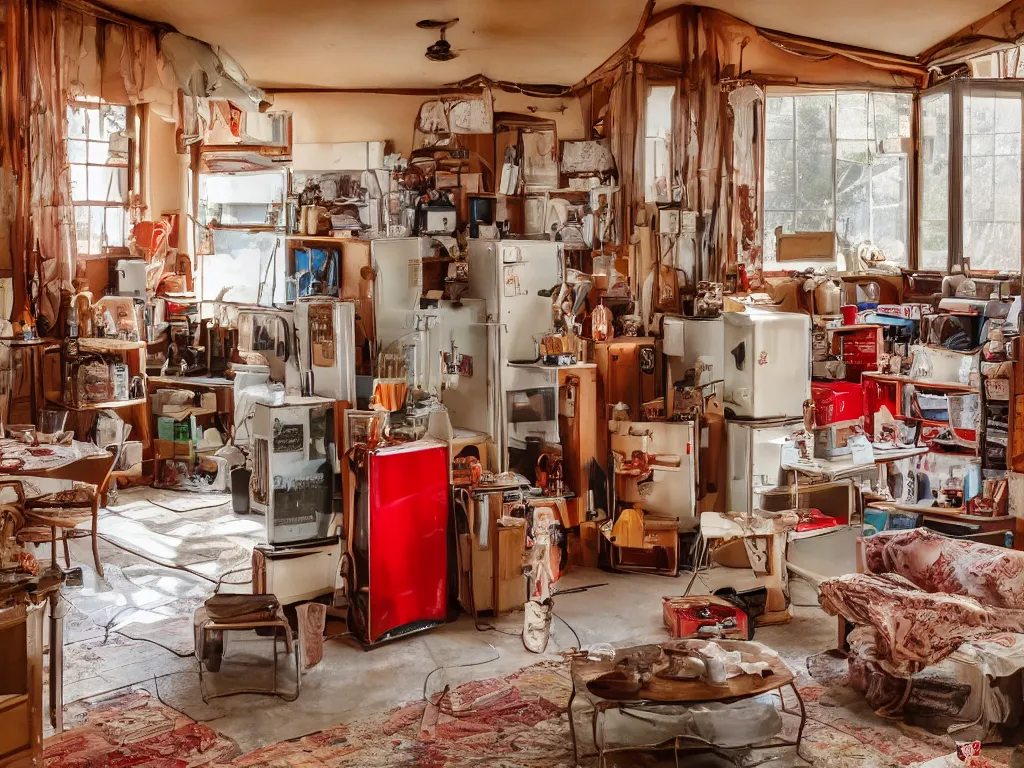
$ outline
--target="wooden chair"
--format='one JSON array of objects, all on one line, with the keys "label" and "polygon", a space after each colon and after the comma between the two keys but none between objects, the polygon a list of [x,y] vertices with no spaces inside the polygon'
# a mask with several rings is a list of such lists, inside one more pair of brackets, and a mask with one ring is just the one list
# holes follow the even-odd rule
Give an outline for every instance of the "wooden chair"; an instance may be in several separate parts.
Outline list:
[{"label": "wooden chair", "polygon": [[[95,567],[100,576],[104,576],[98,549],[98,512],[101,499],[109,484],[113,468],[117,462],[120,451],[84,458],[69,465],[47,472],[46,477],[53,479],[73,481],[73,488],[29,499],[25,503],[25,526],[19,534],[19,541],[38,544],[48,540],[51,544],[51,564],[57,568],[56,552],[57,530],[61,529],[61,536],[67,568],[71,566],[68,539],[91,536]],[[91,519],[91,530],[78,529],[79,525]]]}]

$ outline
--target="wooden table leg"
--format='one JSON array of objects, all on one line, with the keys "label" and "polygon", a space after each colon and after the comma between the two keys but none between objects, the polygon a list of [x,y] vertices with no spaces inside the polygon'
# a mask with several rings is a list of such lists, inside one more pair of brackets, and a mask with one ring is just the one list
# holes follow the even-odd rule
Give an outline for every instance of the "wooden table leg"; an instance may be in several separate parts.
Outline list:
[{"label": "wooden table leg", "polygon": [[63,729],[63,618],[59,615],[57,610],[60,602],[60,590],[55,590],[49,597],[49,697],[50,721],[55,733],[61,733]]}]

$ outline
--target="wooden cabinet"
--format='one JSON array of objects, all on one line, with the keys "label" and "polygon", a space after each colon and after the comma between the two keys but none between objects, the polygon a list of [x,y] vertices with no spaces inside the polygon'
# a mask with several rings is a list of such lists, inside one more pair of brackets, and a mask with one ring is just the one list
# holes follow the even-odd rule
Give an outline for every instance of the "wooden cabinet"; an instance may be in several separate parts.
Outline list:
[{"label": "wooden cabinet", "polygon": [[44,706],[42,684],[43,606],[22,603],[0,611],[0,658],[4,659],[0,667],[0,765],[6,768],[42,765],[43,755],[42,739]]},{"label": "wooden cabinet", "polygon": [[607,457],[599,453],[599,425],[604,425],[604,418],[600,411],[597,396],[597,366],[592,364],[581,364],[559,369],[559,432],[563,454],[563,468],[566,487],[575,494],[575,498],[567,500],[568,521],[562,521],[569,527],[574,527],[583,521],[588,504],[590,462],[595,459],[602,467],[607,463]]},{"label": "wooden cabinet", "polygon": [[[629,408],[631,421],[640,421],[643,417],[641,405],[661,395],[663,378],[660,345],[654,338],[638,337],[623,337],[595,344],[595,356],[598,374],[598,400],[602,424],[610,417],[611,408],[619,402],[625,403]],[[607,462],[608,448],[608,436],[606,427],[598,430],[598,452]]]},{"label": "wooden cabinet", "polygon": [[462,568],[471,572],[472,602],[469,593],[470,581],[464,578],[460,583],[459,599],[464,609],[471,613],[491,612],[500,614],[521,608],[526,600],[526,580],[523,574],[523,560],[525,549],[525,525],[504,527],[497,524],[506,502],[502,491],[471,495],[468,516],[469,533],[460,534],[462,551],[470,560]]},{"label": "wooden cabinet", "polygon": [[59,348],[60,342],[54,339],[37,339],[25,341],[17,340],[10,343],[11,388],[9,399],[7,424],[38,424],[38,409],[45,407],[44,378],[44,365],[49,363],[53,369],[47,373],[55,381],[60,381],[59,358],[45,355],[46,350],[50,348]]}]

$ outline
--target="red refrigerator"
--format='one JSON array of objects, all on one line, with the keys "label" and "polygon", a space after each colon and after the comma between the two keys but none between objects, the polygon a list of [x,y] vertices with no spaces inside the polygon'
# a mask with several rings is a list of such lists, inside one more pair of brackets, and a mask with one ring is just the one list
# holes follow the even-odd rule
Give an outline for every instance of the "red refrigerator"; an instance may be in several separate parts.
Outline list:
[{"label": "red refrigerator", "polygon": [[356,470],[357,483],[352,550],[357,582],[351,605],[355,629],[365,645],[372,645],[443,624],[447,619],[448,586],[449,507],[450,494],[448,448],[442,441],[425,439],[415,442],[369,450]]}]

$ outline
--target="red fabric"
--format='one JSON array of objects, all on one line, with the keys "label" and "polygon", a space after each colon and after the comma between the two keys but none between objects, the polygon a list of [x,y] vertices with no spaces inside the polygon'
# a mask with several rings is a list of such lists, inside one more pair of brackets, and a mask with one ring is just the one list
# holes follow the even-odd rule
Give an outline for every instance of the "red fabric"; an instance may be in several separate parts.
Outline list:
[{"label": "red fabric", "polygon": [[819,600],[823,609],[831,615],[840,615],[859,627],[871,627],[874,631],[875,653],[888,672],[901,677],[908,677],[928,666],[942,660],[966,641],[984,639],[1002,632],[1024,633],[1024,611],[984,607],[976,600],[959,595],[923,592],[901,575],[889,573],[880,575],[854,574],[827,580],[821,584]]},{"label": "red fabric", "polygon": [[1024,609],[1024,552],[961,539],[948,538],[924,528],[903,531],[884,532],[862,540],[866,570],[872,574],[895,573],[909,580],[921,590],[932,593],[941,592],[972,597],[983,605],[1011,609]]}]

